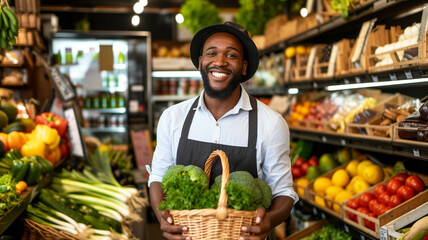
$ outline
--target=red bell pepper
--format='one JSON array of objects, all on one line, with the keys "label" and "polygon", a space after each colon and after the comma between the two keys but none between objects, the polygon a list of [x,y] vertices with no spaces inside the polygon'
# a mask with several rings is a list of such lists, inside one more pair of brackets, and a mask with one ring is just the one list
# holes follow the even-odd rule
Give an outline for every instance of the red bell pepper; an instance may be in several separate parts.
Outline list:
[{"label": "red bell pepper", "polygon": [[65,135],[67,131],[67,127],[68,123],[66,119],[62,118],[51,112],[45,112],[36,116],[35,122],[38,124],[46,125],[52,128],[56,129],[61,137]]}]

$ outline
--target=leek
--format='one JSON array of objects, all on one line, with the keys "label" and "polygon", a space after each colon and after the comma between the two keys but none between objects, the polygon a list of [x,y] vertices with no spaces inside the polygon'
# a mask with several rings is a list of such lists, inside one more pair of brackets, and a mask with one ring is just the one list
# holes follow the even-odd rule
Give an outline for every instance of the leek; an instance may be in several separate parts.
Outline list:
[{"label": "leek", "polygon": [[112,209],[99,205],[91,205],[91,207],[92,207],[98,211],[101,214],[105,216],[109,217],[118,221],[118,222],[122,222],[123,218],[118,212]]},{"label": "leek", "polygon": [[129,208],[125,203],[117,201],[118,200],[108,199],[108,200],[95,197],[82,195],[74,194],[68,194],[67,197],[76,201],[82,204],[87,204],[93,207],[95,205],[99,205],[107,207],[117,211],[118,212],[123,216],[125,217],[129,216],[130,213]]}]

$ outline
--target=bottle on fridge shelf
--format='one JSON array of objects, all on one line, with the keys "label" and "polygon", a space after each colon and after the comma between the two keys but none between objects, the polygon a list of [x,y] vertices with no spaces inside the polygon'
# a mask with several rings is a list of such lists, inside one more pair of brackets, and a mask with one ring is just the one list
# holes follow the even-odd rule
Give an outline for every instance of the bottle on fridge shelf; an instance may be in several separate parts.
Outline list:
[{"label": "bottle on fridge shelf", "polygon": [[68,47],[66,48],[65,59],[65,63],[68,64],[72,64],[73,62],[72,48]]},{"label": "bottle on fridge shelf", "polygon": [[61,65],[62,63],[62,55],[60,50],[59,49],[55,57],[56,64],[57,64]]},{"label": "bottle on fridge shelf", "polygon": [[115,94],[110,96],[109,108],[117,108],[117,95]]},{"label": "bottle on fridge shelf", "polygon": [[95,94],[92,99],[92,108],[97,109],[101,108],[100,107],[100,96],[97,94]]}]

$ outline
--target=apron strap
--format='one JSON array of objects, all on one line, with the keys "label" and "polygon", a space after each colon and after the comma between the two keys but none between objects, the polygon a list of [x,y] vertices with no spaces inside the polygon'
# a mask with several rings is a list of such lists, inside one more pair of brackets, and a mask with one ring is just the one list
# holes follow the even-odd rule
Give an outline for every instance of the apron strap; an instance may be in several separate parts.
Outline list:
[{"label": "apron strap", "polygon": [[248,140],[248,144],[247,146],[252,148],[256,148],[257,136],[258,125],[257,110],[257,99],[250,95],[249,94],[250,102],[253,110],[249,111],[249,127]]},{"label": "apron strap", "polygon": [[186,139],[188,138],[188,136],[191,124],[194,116],[195,110],[192,110],[197,107],[199,98],[199,95],[195,100],[191,107],[191,108],[188,113],[186,118],[182,129],[181,138]]}]

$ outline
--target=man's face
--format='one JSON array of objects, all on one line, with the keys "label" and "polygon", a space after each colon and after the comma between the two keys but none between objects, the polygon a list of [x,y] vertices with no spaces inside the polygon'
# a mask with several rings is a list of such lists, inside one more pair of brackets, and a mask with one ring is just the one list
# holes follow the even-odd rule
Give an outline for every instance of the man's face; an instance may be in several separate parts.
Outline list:
[{"label": "man's face", "polygon": [[247,62],[244,58],[244,52],[242,44],[236,37],[231,34],[222,32],[220,33],[216,33],[210,36],[205,42],[203,48],[202,55],[199,59],[199,69],[201,73],[204,85],[205,92],[211,97],[220,99],[224,99],[231,95],[232,91],[241,83],[242,76],[246,74]]}]

